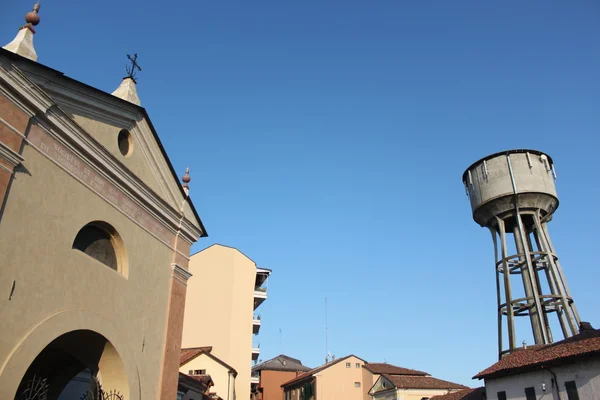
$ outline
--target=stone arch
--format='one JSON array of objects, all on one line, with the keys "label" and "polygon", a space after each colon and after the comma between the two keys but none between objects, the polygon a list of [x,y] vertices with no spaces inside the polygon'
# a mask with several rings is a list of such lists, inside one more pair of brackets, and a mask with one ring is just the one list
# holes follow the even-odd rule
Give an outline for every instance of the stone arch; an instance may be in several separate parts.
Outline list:
[{"label": "stone arch", "polygon": [[68,310],[56,314],[41,322],[27,333],[19,344],[14,348],[4,364],[0,368],[0,398],[14,399],[20,385],[35,373],[44,373],[54,362],[57,366],[56,371],[50,371],[49,377],[55,389],[49,390],[48,400],[54,400],[70,380],[84,369],[88,369],[97,376],[99,382],[108,390],[118,390],[126,400],[140,400],[141,392],[141,384],[133,353],[128,347],[123,345],[123,338],[111,323],[98,314],[81,310]]}]

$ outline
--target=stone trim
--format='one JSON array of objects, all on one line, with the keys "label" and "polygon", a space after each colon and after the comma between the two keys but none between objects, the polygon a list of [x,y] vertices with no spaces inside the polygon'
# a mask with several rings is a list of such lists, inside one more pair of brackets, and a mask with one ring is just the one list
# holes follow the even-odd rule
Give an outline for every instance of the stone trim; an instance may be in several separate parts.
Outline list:
[{"label": "stone trim", "polygon": [[[0,159],[6,160],[13,168],[21,163],[25,160],[22,156],[15,152],[7,146],[4,143],[0,142]],[[14,171],[10,171],[11,173]]]},{"label": "stone trim", "polygon": [[173,263],[175,264],[171,264],[172,272],[172,276],[180,282],[186,285],[189,278],[190,278],[194,275],[188,271],[177,264]]},{"label": "stone trim", "polygon": [[25,139],[26,138],[23,133],[19,132],[19,130],[11,125],[11,124],[7,122],[7,121],[0,117],[0,123],[1,123],[5,126],[12,132],[23,139]]}]

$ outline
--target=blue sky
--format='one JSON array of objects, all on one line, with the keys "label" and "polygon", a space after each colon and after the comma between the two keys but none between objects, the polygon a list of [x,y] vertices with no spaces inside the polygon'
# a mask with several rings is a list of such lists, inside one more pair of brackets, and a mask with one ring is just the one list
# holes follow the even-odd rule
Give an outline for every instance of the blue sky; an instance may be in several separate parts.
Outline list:
[{"label": "blue sky", "polygon": [[[461,178],[464,169],[484,155],[511,148],[536,148],[555,158],[561,204],[549,228],[582,318],[600,328],[597,291],[600,274],[597,261],[598,232],[600,93],[600,5],[593,1],[484,2],[480,1],[272,1],[86,2],[69,0],[42,3],[35,44],[40,62],[105,91],[113,92],[124,75],[125,54],[138,52],[142,69],[137,90],[178,172],[190,166],[192,198],[211,236],[195,245],[194,252],[216,242],[237,247],[263,267],[273,269],[268,300],[260,307],[263,323],[259,337],[263,360],[283,352],[315,367],[325,358],[325,296],[329,306],[329,351],[339,357],[352,353],[369,361],[383,361],[427,371],[440,378],[477,386],[470,378],[496,360],[495,286],[491,235],[472,221]],[[33,2],[20,0],[4,5],[0,20],[0,37],[5,44],[12,40]],[[530,341],[527,328],[517,339]]]}]

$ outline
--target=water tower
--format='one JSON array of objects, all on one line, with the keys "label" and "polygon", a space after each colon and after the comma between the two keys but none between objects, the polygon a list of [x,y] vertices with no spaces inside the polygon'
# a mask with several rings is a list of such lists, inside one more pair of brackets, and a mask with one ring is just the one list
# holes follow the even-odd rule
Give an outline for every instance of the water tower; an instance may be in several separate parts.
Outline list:
[{"label": "water tower", "polygon": [[[511,150],[488,156],[472,164],[464,173],[462,179],[471,203],[473,218],[479,225],[490,230],[494,244],[498,311],[498,349],[500,358],[518,347],[515,329],[515,319],[521,317],[529,318],[535,344],[546,344],[554,342],[549,319],[555,314],[565,339],[579,332],[579,316],[549,234],[547,225],[559,204],[554,181],[556,176],[552,158],[537,150]],[[505,336],[508,340],[508,348],[503,342]]]}]

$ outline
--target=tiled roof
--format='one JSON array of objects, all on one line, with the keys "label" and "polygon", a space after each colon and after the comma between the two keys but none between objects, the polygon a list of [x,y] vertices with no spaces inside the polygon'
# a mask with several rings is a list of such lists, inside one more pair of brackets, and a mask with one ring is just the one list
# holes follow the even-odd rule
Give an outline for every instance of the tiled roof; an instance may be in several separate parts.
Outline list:
[{"label": "tiled roof", "polygon": [[299,371],[306,372],[311,370],[311,368],[303,365],[300,360],[282,354],[274,358],[252,367],[252,371],[270,370],[273,371],[288,371],[297,372]]},{"label": "tiled roof", "polygon": [[189,388],[193,388],[196,392],[204,393],[208,389],[209,385],[214,384],[210,376],[211,375],[192,375],[192,376],[179,372],[179,385],[189,389]]},{"label": "tiled roof", "polygon": [[203,347],[185,348],[181,349],[180,360],[180,366],[181,366],[188,362],[202,353],[210,353],[212,350],[212,346],[205,346]]},{"label": "tiled roof", "polygon": [[197,375],[188,375],[189,377],[202,383],[206,385],[213,384],[215,384],[214,383],[210,375],[206,374],[201,374]]},{"label": "tiled roof", "polygon": [[430,399],[432,400],[485,400],[485,388],[483,387],[473,389],[467,389],[447,394],[444,395],[434,396]]},{"label": "tiled roof", "polygon": [[[321,371],[334,365],[351,357],[355,357],[361,359],[351,354],[345,357],[334,360],[319,367],[313,369],[303,374],[302,374],[291,380],[282,384],[281,387],[287,386],[294,383],[301,381],[308,378]],[[364,362],[366,361],[360,359]]]},{"label": "tiled roof", "polygon": [[589,329],[582,329],[580,333],[567,339],[552,344],[541,346],[537,346],[525,349],[519,349],[505,356],[499,361],[473,377],[479,379],[505,375],[521,371],[542,368],[540,367],[559,364],[572,361],[578,357],[595,354],[600,355],[600,330],[595,330],[590,327]]},{"label": "tiled roof", "polygon": [[396,366],[391,364],[385,363],[369,363],[364,363],[364,368],[374,374],[381,374],[402,375],[406,375],[423,376],[430,375],[426,372],[424,372]]},{"label": "tiled roof", "polygon": [[217,357],[211,354],[212,346],[203,347],[187,348],[181,349],[180,362],[180,366],[182,366],[198,356],[202,354],[206,354],[206,356],[217,362],[229,370],[229,372],[233,373],[235,378],[237,375],[237,371],[232,367]]},{"label": "tiled roof", "polygon": [[466,386],[442,380],[428,376],[418,376],[396,375],[383,374],[383,376],[389,380],[399,389],[468,389],[468,387]]}]

